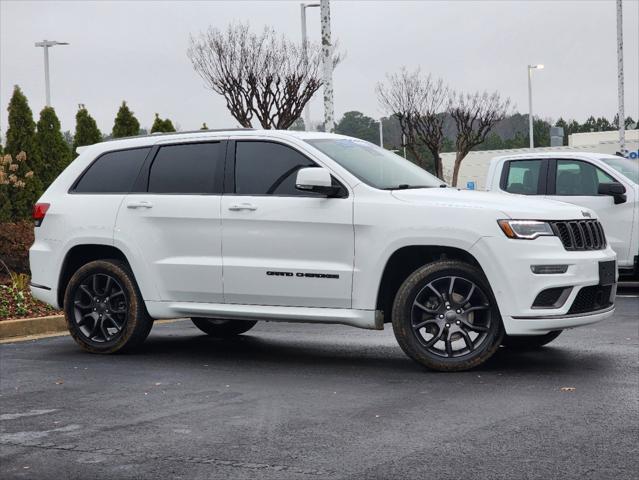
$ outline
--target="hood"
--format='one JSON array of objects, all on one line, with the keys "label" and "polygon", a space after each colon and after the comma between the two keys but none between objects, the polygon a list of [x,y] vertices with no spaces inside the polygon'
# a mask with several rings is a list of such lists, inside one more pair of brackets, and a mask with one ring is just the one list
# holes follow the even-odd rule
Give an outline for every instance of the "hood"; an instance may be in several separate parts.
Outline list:
[{"label": "hood", "polygon": [[455,188],[426,188],[422,189],[392,190],[392,195],[402,201],[433,206],[441,206],[457,208],[491,210],[500,212],[506,217],[514,219],[556,220],[571,220],[589,218],[597,218],[596,214],[590,209],[562,202],[530,196],[491,192],[464,190],[459,190]]}]

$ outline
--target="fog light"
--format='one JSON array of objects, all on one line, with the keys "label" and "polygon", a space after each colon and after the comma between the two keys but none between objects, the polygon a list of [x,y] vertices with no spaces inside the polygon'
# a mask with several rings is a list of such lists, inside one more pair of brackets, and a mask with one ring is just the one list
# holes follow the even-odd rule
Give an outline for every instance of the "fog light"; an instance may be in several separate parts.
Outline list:
[{"label": "fog light", "polygon": [[568,265],[531,265],[531,269],[533,273],[538,274],[561,274],[566,273],[567,269],[568,269]]}]

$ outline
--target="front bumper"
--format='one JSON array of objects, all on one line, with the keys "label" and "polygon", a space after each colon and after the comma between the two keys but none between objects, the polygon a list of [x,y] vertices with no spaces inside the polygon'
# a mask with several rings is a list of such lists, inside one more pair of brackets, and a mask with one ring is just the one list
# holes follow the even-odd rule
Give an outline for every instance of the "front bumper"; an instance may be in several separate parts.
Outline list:
[{"label": "front bumper", "polygon": [[[566,251],[557,237],[540,237],[534,240],[519,240],[509,239],[505,237],[483,237],[470,250],[482,267],[491,286],[499,307],[506,333],[510,335],[540,335],[555,330],[570,328],[593,323],[614,315],[614,303],[599,310],[570,315],[569,311],[581,288],[599,284],[599,262],[615,260],[617,256],[609,246],[602,250],[584,251]],[[544,290],[558,287],[572,287],[571,292],[559,308],[532,308],[533,303],[538,294]],[[569,265],[565,274],[534,274],[531,270],[531,265],[559,265]],[[611,294],[613,302],[616,289],[616,285],[612,285]]]}]

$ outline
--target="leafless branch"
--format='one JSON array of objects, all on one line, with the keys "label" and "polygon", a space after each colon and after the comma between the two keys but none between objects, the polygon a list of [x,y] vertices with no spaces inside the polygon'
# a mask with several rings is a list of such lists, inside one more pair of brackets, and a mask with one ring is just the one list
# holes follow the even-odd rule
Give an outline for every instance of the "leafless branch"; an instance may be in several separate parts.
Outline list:
[{"label": "leafless branch", "polygon": [[[230,24],[225,31],[212,27],[205,33],[196,38],[192,36],[187,54],[195,70],[204,80],[208,87],[225,98],[227,107],[235,119],[244,127],[251,127],[255,118],[264,129],[287,129],[301,114],[305,105],[322,85],[321,74],[321,46],[310,42],[305,45],[293,43],[282,36],[278,36],[273,28],[265,28],[261,34],[251,33],[248,24]],[[333,59],[333,69],[339,62],[341,57],[337,53]]]}]

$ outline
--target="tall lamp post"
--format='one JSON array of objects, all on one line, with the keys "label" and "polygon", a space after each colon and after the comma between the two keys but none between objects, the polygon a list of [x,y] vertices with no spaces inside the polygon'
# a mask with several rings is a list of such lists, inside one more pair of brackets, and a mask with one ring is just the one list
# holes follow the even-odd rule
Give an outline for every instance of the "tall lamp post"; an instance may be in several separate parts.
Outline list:
[{"label": "tall lamp post", "polygon": [[46,106],[51,106],[50,84],[49,69],[49,56],[48,51],[49,47],[52,47],[58,45],[69,45],[69,42],[63,42],[43,40],[42,42],[36,42],[35,45],[37,47],[42,47],[44,51],[44,62],[45,78],[46,100]]},{"label": "tall lamp post", "polygon": [[626,155],[627,154],[625,146],[625,123],[624,100],[624,81],[623,58],[623,25],[622,4],[622,0],[617,0],[616,4],[617,34],[618,88],[618,105],[619,147],[621,155]]},{"label": "tall lamp post", "polygon": [[533,119],[532,96],[532,71],[535,69],[543,69],[545,65],[541,64],[535,65],[528,65],[528,85],[529,107],[529,139],[530,149],[534,148],[533,127]]},{"label": "tall lamp post", "polygon": [[[307,45],[308,41],[307,38],[306,15],[306,9],[314,7],[320,7],[320,3],[300,3],[301,17],[301,23],[302,45],[302,50],[304,61],[306,62],[308,61],[307,54]],[[309,132],[310,128],[310,113],[309,102],[305,105],[303,114],[304,122],[304,129]]]}]

